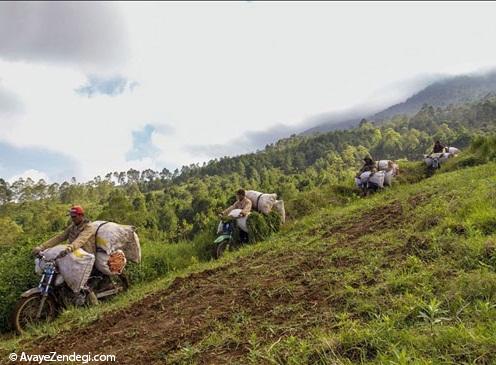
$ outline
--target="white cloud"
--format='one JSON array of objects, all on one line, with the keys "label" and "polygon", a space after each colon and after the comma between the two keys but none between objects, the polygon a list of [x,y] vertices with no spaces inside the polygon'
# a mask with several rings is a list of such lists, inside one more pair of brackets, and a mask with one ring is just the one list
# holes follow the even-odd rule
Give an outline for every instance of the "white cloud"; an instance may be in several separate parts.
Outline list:
[{"label": "white cloud", "polygon": [[124,64],[127,54],[126,30],[117,4],[101,2],[47,2],[0,2],[0,57],[9,60],[14,60],[68,63],[90,68],[114,65],[117,63]]},{"label": "white cloud", "polygon": [[8,89],[3,86],[0,79],[0,115],[12,114],[16,114],[22,111],[23,106],[22,103],[16,95]]}]

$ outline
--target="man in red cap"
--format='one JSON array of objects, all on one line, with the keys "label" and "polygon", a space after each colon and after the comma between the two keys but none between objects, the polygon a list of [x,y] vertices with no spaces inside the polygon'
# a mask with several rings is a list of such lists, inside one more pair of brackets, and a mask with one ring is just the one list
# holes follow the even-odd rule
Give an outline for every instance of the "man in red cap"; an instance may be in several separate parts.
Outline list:
[{"label": "man in red cap", "polygon": [[71,207],[68,214],[71,217],[72,223],[65,231],[43,243],[43,244],[33,249],[33,253],[36,254],[46,249],[62,243],[67,240],[69,244],[67,247],[67,254],[81,248],[90,253],[95,254],[96,252],[95,237],[95,229],[89,225],[90,221],[85,218],[83,207],[76,205]]},{"label": "man in red cap", "polygon": [[[83,207],[76,205],[71,207],[68,214],[71,217],[72,223],[65,231],[43,243],[42,245],[38,246],[33,249],[33,254],[37,254],[44,250],[62,243],[67,240],[69,243],[64,254],[67,254],[75,251],[80,248],[95,255],[96,253],[95,228],[90,225],[90,221],[85,218]],[[92,290],[88,288],[88,299],[91,304],[98,304],[98,300]]]}]

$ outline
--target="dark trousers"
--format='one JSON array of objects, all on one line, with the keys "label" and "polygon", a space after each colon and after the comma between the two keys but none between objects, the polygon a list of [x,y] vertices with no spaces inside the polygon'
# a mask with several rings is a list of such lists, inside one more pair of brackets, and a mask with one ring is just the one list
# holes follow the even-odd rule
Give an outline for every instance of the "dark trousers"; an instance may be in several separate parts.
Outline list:
[{"label": "dark trousers", "polygon": [[248,243],[249,239],[248,233],[240,229],[239,231],[239,235],[240,243]]}]

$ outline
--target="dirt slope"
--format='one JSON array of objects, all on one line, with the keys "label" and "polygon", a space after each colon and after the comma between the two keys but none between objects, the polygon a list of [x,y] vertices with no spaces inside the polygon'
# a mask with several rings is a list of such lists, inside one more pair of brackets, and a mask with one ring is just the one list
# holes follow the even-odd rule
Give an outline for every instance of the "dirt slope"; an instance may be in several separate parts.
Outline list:
[{"label": "dirt slope", "polygon": [[[26,343],[23,348],[29,347],[32,354],[48,351],[86,353],[90,351],[117,355],[118,362],[124,364],[145,364],[171,362],[169,355],[186,346],[194,344],[211,336],[221,323],[236,321],[236,316],[250,318],[243,326],[243,331],[253,331],[263,338],[273,342],[282,337],[303,332],[327,322],[332,327],[332,309],[341,305],[332,295],[333,288],[340,285],[338,278],[333,282],[318,275],[330,268],[352,267],[360,262],[352,257],[337,260],[329,259],[335,244],[325,244],[326,236],[340,235],[340,245],[353,247],[355,239],[378,225],[394,226],[402,217],[401,206],[393,204],[386,209],[382,208],[357,220],[334,227],[329,231],[323,231],[315,237],[319,243],[307,250],[284,250],[276,252],[271,251],[241,259],[237,262],[214,270],[210,270],[175,280],[169,288],[149,296],[122,312],[113,314],[86,327],[33,343]],[[231,346],[228,341],[221,346],[197,355],[194,362],[205,364],[233,363],[247,353],[249,344],[241,345],[235,341]]]}]

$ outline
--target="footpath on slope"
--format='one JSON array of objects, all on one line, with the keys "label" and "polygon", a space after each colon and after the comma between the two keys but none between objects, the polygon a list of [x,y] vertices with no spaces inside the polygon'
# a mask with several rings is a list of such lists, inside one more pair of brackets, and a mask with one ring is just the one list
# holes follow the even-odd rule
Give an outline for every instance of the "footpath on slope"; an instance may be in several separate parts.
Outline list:
[{"label": "footpath on slope", "polygon": [[[88,325],[60,333],[54,336],[19,343],[21,348],[32,355],[55,351],[60,354],[77,353],[116,354],[118,364],[138,364],[169,363],[169,356],[184,347],[200,342],[215,332],[219,325],[231,323],[238,316],[246,316],[250,320],[242,326],[244,332],[254,331],[269,344],[285,336],[300,334],[324,323],[332,324],[333,309],[342,307],[342,298],[333,297],[329,292],[343,284],[337,278],[331,282],[320,275],[330,268],[353,267],[360,264],[360,258],[332,259],[332,252],[336,247],[363,248],[357,238],[369,233],[379,226],[383,229],[393,228],[405,218],[400,204],[395,202],[384,206],[375,208],[360,217],[317,232],[315,225],[303,233],[309,242],[304,250],[292,248],[290,244],[286,248],[255,253],[224,266],[194,274],[184,278],[176,278],[168,288],[150,295],[120,312],[115,312]],[[241,344],[227,341],[223,346],[199,354],[195,359],[196,363],[215,364],[236,362],[249,352],[249,343]],[[330,236],[339,237],[338,242],[330,243]],[[325,222],[320,222],[321,227],[326,227]]]}]

